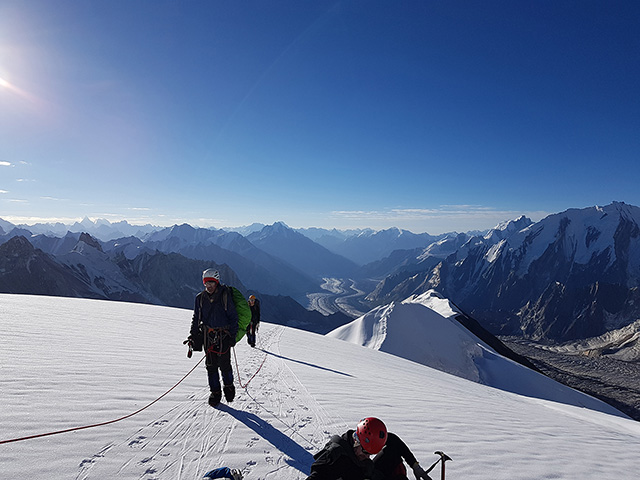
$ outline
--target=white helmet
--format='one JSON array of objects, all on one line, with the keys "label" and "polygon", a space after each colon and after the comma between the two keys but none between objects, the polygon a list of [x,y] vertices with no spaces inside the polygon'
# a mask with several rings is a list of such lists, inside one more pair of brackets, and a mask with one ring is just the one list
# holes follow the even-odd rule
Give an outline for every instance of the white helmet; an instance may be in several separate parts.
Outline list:
[{"label": "white helmet", "polygon": [[203,284],[210,281],[214,281],[219,284],[220,282],[220,276],[218,271],[214,269],[210,268],[204,271],[202,275]]}]

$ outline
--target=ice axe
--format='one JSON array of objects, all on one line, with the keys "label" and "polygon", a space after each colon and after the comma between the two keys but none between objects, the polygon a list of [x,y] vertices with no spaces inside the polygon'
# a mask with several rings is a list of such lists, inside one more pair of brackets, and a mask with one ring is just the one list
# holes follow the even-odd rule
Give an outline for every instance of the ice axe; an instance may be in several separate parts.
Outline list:
[{"label": "ice axe", "polygon": [[442,462],[441,469],[441,480],[445,480],[445,462],[448,460],[453,460],[447,455],[441,451],[437,451],[433,453],[440,456],[440,457],[437,461],[432,464],[425,472],[428,476],[428,473],[432,471],[437,465],[438,463]]}]

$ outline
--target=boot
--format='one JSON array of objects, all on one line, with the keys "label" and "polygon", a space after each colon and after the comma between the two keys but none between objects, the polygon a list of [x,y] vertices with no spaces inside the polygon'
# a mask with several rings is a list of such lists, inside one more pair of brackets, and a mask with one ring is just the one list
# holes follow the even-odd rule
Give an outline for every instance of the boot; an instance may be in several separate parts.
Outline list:
[{"label": "boot", "polygon": [[222,396],[222,392],[219,390],[215,391],[212,391],[209,397],[208,404],[213,407],[217,407],[219,404],[221,400]]},{"label": "boot", "polygon": [[232,383],[231,385],[225,385],[223,389],[224,391],[225,398],[228,403],[230,403],[234,400],[235,396],[235,387]]}]

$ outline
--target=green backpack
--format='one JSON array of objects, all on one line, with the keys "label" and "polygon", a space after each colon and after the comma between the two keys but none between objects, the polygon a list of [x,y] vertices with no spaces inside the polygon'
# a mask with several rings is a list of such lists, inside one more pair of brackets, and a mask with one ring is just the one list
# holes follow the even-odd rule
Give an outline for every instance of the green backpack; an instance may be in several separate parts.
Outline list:
[{"label": "green backpack", "polygon": [[[236,337],[236,343],[240,341],[246,332],[247,327],[251,320],[251,311],[247,301],[241,292],[236,287],[230,286],[226,286],[225,293],[230,291],[238,316],[238,331]],[[228,294],[224,296],[225,311],[227,309]]]}]

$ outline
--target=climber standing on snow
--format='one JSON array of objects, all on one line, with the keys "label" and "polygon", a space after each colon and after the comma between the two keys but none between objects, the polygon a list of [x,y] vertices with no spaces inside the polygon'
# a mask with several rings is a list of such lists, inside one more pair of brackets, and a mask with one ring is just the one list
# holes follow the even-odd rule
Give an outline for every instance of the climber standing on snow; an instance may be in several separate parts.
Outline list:
[{"label": "climber standing on snow", "polygon": [[246,331],[247,335],[247,342],[251,347],[255,347],[256,341],[256,333],[258,329],[260,321],[260,302],[254,295],[250,295],[248,301],[249,306],[251,311],[251,320],[248,326]]},{"label": "climber standing on snow", "polygon": [[[235,345],[238,328],[238,314],[229,288],[220,284],[220,276],[218,270],[208,269],[203,272],[202,279],[205,289],[196,296],[194,310],[188,342],[196,345],[201,342],[204,346],[206,357],[206,365],[210,390],[209,404],[214,407],[220,403],[223,389],[226,401],[231,403],[235,396],[235,387],[233,381],[233,375],[230,349]],[[218,370],[221,374],[224,387],[222,390]]]}]

